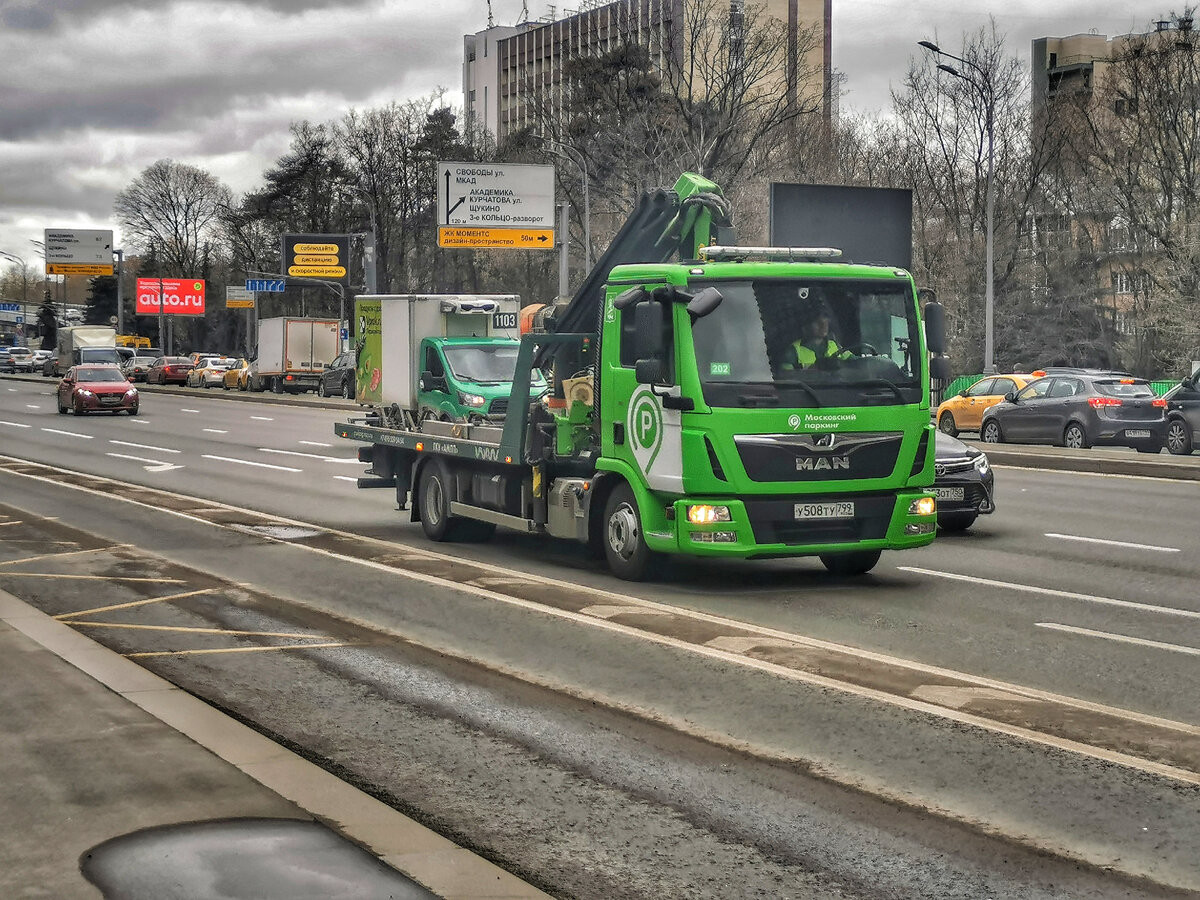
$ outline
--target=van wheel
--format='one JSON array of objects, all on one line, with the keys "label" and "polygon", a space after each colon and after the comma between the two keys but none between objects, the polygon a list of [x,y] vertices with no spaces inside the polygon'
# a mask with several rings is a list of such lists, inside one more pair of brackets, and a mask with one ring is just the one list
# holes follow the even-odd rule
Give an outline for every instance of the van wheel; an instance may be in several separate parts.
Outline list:
[{"label": "van wheel", "polygon": [[876,565],[880,558],[882,551],[853,551],[841,553],[822,554],[819,558],[822,563],[830,573],[838,576],[851,577],[866,574]]},{"label": "van wheel", "polygon": [[619,578],[629,581],[644,581],[657,555],[646,544],[636,498],[628,484],[621,484],[610,495],[605,507],[603,526],[603,542],[605,557],[610,570]]},{"label": "van wheel", "polygon": [[955,420],[952,413],[946,411],[939,419],[939,427],[940,431],[952,437],[956,437],[958,433]]}]

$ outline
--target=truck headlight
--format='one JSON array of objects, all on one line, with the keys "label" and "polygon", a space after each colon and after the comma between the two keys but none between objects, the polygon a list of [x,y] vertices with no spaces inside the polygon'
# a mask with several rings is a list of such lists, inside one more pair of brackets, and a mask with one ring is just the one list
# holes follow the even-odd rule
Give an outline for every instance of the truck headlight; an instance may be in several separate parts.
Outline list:
[{"label": "truck headlight", "polygon": [[911,502],[908,511],[910,515],[930,516],[936,514],[936,500],[932,497],[921,497]]},{"label": "truck headlight", "polygon": [[731,522],[731,516],[727,506],[697,505],[687,507],[687,519],[690,524],[706,524],[718,522]]},{"label": "truck headlight", "polygon": [[459,391],[459,402],[466,406],[474,408],[482,408],[486,403],[486,399],[480,395],[464,393]]}]

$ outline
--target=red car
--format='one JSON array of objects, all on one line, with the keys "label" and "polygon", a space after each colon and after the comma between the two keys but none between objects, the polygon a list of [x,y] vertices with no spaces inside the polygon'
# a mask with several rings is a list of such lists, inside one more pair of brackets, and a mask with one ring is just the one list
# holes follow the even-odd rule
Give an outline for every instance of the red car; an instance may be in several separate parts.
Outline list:
[{"label": "red car", "polygon": [[116,366],[93,365],[71,367],[59,384],[57,397],[59,414],[64,414],[71,410],[78,416],[86,412],[110,410],[116,413],[125,410],[132,416],[137,415],[139,407],[139,396],[137,390]]},{"label": "red car", "polygon": [[161,384],[176,383],[182,385],[186,383],[188,374],[193,366],[191,360],[185,357],[169,356],[165,356],[155,359],[146,373],[146,384]]}]

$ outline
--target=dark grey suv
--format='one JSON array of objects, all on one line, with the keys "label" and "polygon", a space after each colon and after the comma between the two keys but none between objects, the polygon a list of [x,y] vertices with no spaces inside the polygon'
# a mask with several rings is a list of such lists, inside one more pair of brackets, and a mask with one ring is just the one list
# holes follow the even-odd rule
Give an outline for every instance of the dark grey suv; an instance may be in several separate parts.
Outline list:
[{"label": "dark grey suv", "polygon": [[1168,406],[1167,417],[1166,447],[1170,453],[1178,455],[1189,455],[1200,443],[1200,371],[1184,379],[1164,396]]},{"label": "dark grey suv", "polygon": [[1050,443],[1077,449],[1103,445],[1135,447],[1140,452],[1159,453],[1165,444],[1167,427],[1167,401],[1157,397],[1147,380],[1106,374],[1064,374],[1039,378],[1018,392],[1008,394],[1003,402],[988,409],[982,419],[980,434],[983,442]]},{"label": "dark grey suv", "polygon": [[346,351],[335,358],[323,372],[317,392],[319,396],[326,397],[340,396],[346,399],[354,399],[356,386],[355,351]]}]

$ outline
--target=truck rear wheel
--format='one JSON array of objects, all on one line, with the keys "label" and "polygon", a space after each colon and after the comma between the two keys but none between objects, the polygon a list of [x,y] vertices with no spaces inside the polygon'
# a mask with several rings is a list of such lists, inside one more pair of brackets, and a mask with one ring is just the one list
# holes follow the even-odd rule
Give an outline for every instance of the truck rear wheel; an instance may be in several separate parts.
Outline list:
[{"label": "truck rear wheel", "polygon": [[840,576],[856,576],[865,574],[875,567],[881,556],[881,552],[877,550],[871,551],[854,551],[839,553],[822,554],[819,558],[822,563],[830,573]]},{"label": "truck rear wheel", "polygon": [[605,557],[610,570],[619,578],[630,581],[640,581],[646,578],[657,556],[646,544],[636,499],[631,488],[626,484],[620,484],[610,495],[605,507],[602,538]]},{"label": "truck rear wheel", "polygon": [[418,501],[422,526],[427,537],[438,542],[460,541],[465,542],[481,542],[489,540],[494,534],[496,526],[491,523],[451,515],[449,511],[451,498],[451,475],[445,465],[438,460],[424,466],[419,479]]}]

